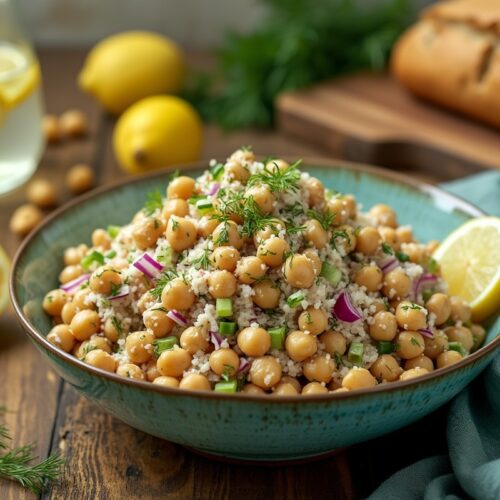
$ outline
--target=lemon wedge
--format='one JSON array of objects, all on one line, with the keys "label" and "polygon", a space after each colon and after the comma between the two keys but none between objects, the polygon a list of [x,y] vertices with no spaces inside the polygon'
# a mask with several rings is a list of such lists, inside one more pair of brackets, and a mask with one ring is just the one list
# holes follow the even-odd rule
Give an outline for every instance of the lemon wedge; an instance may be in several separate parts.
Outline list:
[{"label": "lemon wedge", "polygon": [[474,321],[481,321],[496,312],[500,307],[500,219],[496,217],[480,217],[472,220],[459,227],[446,238],[433,255],[434,259],[439,263],[442,276],[448,284],[450,295],[457,295],[462,297],[470,303],[472,310],[472,317]]},{"label": "lemon wedge", "polygon": [[0,314],[4,311],[8,303],[8,279],[10,264],[9,258],[1,246],[0,247]]},{"label": "lemon wedge", "polygon": [[40,71],[37,63],[32,60],[23,50],[13,45],[5,43],[0,43],[0,119],[6,110],[12,109],[25,100],[40,83]]}]

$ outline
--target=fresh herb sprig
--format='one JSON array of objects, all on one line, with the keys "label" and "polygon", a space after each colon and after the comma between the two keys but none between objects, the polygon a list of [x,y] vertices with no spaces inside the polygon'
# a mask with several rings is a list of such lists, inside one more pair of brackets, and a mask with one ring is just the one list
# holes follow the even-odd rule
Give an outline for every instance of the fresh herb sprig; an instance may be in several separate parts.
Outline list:
[{"label": "fresh herb sprig", "polygon": [[147,198],[143,208],[144,213],[148,216],[151,216],[157,209],[161,209],[163,205],[162,192],[158,189],[154,190],[154,191],[147,193],[146,198]]},{"label": "fresh herb sprig", "polygon": [[336,215],[329,211],[321,212],[313,209],[307,210],[307,215],[312,218],[317,220],[325,231],[329,230]]},{"label": "fresh herb sprig", "polygon": [[163,270],[156,280],[154,288],[149,291],[150,295],[152,295],[155,299],[160,300],[163,290],[168,283],[174,279],[178,277],[178,273],[173,270]]},{"label": "fresh herb sprig", "polygon": [[252,186],[256,184],[266,184],[271,192],[295,192],[299,190],[300,172],[298,168],[302,161],[303,160],[299,160],[286,168],[279,169],[277,165],[274,169],[272,165],[258,173],[252,175],[248,180],[247,185]]}]

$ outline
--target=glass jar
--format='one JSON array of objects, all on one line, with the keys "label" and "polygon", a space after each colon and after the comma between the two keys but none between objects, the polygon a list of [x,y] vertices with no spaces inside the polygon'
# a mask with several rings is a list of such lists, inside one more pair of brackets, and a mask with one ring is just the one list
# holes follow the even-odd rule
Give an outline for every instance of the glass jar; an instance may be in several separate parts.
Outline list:
[{"label": "glass jar", "polygon": [[36,169],[44,147],[42,124],[43,113],[40,70],[38,62],[30,44],[23,34],[18,23],[10,0],[0,0],[0,195],[7,193],[27,181]]}]

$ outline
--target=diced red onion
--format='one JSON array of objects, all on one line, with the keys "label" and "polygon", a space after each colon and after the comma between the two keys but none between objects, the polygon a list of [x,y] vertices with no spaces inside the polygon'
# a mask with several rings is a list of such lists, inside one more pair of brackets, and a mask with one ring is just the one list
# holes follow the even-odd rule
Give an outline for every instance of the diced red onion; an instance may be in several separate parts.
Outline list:
[{"label": "diced red onion", "polygon": [[394,257],[387,257],[386,259],[382,260],[379,264],[380,269],[384,272],[382,273],[387,273],[395,269],[399,265],[399,261]]},{"label": "diced red onion", "polygon": [[61,289],[67,293],[74,293],[79,290],[81,285],[89,280],[90,276],[89,274],[82,274],[82,275],[71,281],[61,285],[60,288]]},{"label": "diced red onion", "polygon": [[140,271],[149,278],[153,278],[162,270],[164,266],[157,261],[148,254],[144,253],[134,261],[132,265]]},{"label": "diced red onion", "polygon": [[180,326],[187,326],[188,324],[188,320],[179,312],[173,309],[167,312],[167,316]]},{"label": "diced red onion", "polygon": [[216,332],[210,332],[211,342],[214,344],[215,348],[215,349],[219,349],[221,346],[223,340],[221,336]]},{"label": "diced red onion", "polygon": [[208,194],[212,196],[216,194],[220,188],[220,184],[216,182],[215,182],[211,184],[208,191]]},{"label": "diced red onion", "polygon": [[250,368],[250,362],[245,358],[240,358],[240,362],[238,372],[241,373],[248,371]]},{"label": "diced red onion", "polygon": [[434,334],[432,330],[429,328],[425,328],[423,329],[419,329],[418,332],[420,333],[425,337],[430,338],[434,338]]},{"label": "diced red onion", "polygon": [[123,298],[129,295],[130,291],[130,289],[128,285],[123,285],[116,295],[108,296],[107,299],[110,300],[115,300]]},{"label": "diced red onion", "polygon": [[347,292],[342,291],[337,298],[334,307],[333,305],[332,313],[336,316],[338,320],[343,321],[348,323],[352,323],[358,320],[362,319],[362,315],[353,304],[351,298]]},{"label": "diced red onion", "polygon": [[414,282],[413,289],[413,295],[415,300],[416,300],[419,294],[422,290],[422,289],[428,285],[436,283],[438,278],[432,274],[426,273],[421,276]]}]

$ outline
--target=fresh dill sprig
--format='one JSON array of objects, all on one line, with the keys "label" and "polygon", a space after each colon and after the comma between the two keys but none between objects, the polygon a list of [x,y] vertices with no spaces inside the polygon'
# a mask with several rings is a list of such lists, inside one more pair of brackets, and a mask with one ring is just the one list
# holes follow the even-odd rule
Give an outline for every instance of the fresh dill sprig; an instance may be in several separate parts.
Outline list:
[{"label": "fresh dill sprig", "polygon": [[211,252],[208,248],[204,248],[201,255],[198,257],[190,261],[191,264],[197,269],[203,269],[207,270],[210,266],[211,262],[210,261],[210,256]]},{"label": "fresh dill sprig", "polygon": [[312,218],[317,220],[325,231],[326,231],[330,228],[335,217],[335,215],[329,211],[322,212],[312,209],[307,210],[307,215]]},{"label": "fresh dill sprig", "polygon": [[245,201],[241,213],[239,214],[243,220],[243,224],[241,232],[243,237],[252,237],[257,232],[269,226],[273,231],[277,231],[278,227],[276,222],[276,218],[268,215],[263,214],[259,207],[252,196],[249,196]]},{"label": "fresh dill sprig", "polygon": [[302,161],[301,159],[288,167],[280,170],[276,164],[276,168],[270,167],[265,169],[258,173],[252,175],[248,180],[247,185],[252,186],[256,184],[266,184],[271,192],[295,192],[299,190],[300,172],[298,168]]},{"label": "fresh dill sprig", "polygon": [[306,226],[304,225],[296,225],[291,221],[287,221],[286,228],[286,232],[291,235],[296,234],[297,234],[306,230]]},{"label": "fresh dill sprig", "polygon": [[178,277],[178,273],[172,270],[163,270],[157,279],[155,284],[155,288],[151,289],[149,292],[155,299],[159,300],[164,288],[169,282]]},{"label": "fresh dill sprig", "polygon": [[148,216],[152,215],[157,209],[161,209],[163,205],[162,192],[158,189],[154,190],[154,191],[147,193],[146,197],[147,199],[143,208],[144,213]]}]

